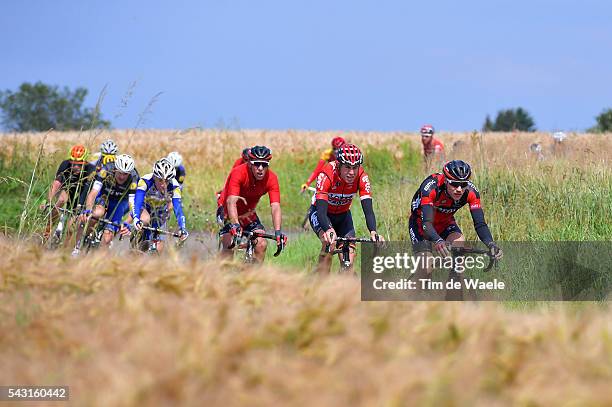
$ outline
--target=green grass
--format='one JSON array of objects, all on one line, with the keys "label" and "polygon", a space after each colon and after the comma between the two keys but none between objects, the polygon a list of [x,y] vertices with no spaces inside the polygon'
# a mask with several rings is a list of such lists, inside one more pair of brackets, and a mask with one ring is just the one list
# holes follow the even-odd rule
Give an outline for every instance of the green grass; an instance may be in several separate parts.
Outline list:
[{"label": "green grass", "polygon": [[[479,189],[487,221],[496,240],[505,241],[610,240],[612,224],[608,215],[612,212],[612,175],[610,169],[602,165],[576,169],[571,162],[559,160],[550,164],[529,164],[524,167],[480,169],[476,164],[474,182]],[[379,232],[390,240],[407,240],[411,198],[425,176],[419,151],[406,142],[397,142],[391,146],[369,147],[365,149],[365,168],[371,179]],[[33,168],[36,161],[37,147],[14,142],[11,149],[4,149],[0,156],[0,167],[2,174],[0,185],[0,224],[6,234],[14,234],[18,228]],[[189,166],[184,196],[186,217],[190,230],[216,230],[214,215],[216,190],[221,189],[235,156],[226,156],[222,166],[212,165],[204,158],[200,166]],[[307,178],[317,162],[320,151],[312,150],[298,156],[288,153],[276,155],[272,162],[272,169],[279,175],[283,215],[284,230],[298,231],[309,204],[308,196],[299,194],[299,187]],[[43,154],[34,179],[30,202],[27,208],[24,226],[25,233],[40,231],[43,216],[35,209],[43,202],[57,166],[64,157]],[[309,268],[315,262],[319,244],[313,233],[309,232],[292,239],[290,247],[276,262]],[[468,240],[477,240],[468,209],[463,207],[455,216]],[[358,236],[368,236],[359,202],[355,200],[352,212]],[[263,196],[257,211],[265,225],[271,226],[268,198]],[[138,168],[142,175],[148,172],[146,168]]]}]

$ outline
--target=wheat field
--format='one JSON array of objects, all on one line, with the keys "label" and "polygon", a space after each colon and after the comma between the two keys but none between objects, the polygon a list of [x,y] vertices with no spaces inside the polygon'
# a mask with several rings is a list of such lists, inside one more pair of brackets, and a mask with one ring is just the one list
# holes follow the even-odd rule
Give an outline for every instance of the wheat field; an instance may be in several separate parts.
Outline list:
[{"label": "wheat field", "polygon": [[[27,240],[17,240],[14,232],[5,232],[0,242],[0,384],[70,385],[71,404],[80,406],[205,405],[244,405],[485,406],[612,405],[612,319],[608,302],[571,304],[553,303],[519,305],[495,303],[360,302],[360,280],[346,276],[316,277],[296,265],[280,266],[270,262],[262,268],[246,269],[239,264],[205,260],[195,253],[170,252],[163,257],[122,257],[101,253],[74,260],[67,251],[48,252]],[[312,155],[326,147],[332,136],[341,135],[361,146],[380,147],[398,161],[410,158],[401,147],[406,142],[419,149],[420,139],[415,133],[383,133],[233,130],[125,131],[0,135],[0,144],[7,156],[26,146],[33,163],[42,147],[43,160],[58,160],[74,142],[82,142],[94,151],[103,139],[112,138],[144,168],[169,151],[180,150],[192,175],[185,185],[195,197],[213,192],[227,167],[246,145],[265,144],[272,148],[275,157],[288,156],[295,161],[294,169],[307,173],[312,169]],[[611,135],[571,134],[561,147],[545,133],[513,134],[441,133],[450,158],[468,159],[478,172],[507,171],[507,178],[488,177],[491,194],[508,194],[499,183],[516,178],[518,185],[535,185],[561,197],[565,182],[584,183],[579,192],[586,195],[595,181],[600,184],[592,206],[580,206],[568,201],[566,212],[590,223],[576,226],[578,234],[591,229],[598,238],[609,236],[610,220],[604,216],[591,223],[588,211],[594,208],[604,214],[609,204]],[[488,202],[494,231],[516,222],[495,200]],[[2,173],[2,181],[24,196],[29,177]],[[394,223],[396,208],[388,200],[378,207],[387,223]],[[542,229],[557,223],[560,209],[545,208]],[[542,144],[545,159],[539,162],[528,150],[534,141]],[[193,207],[191,211],[207,210],[205,200]],[[534,210],[523,205],[517,211]]]}]

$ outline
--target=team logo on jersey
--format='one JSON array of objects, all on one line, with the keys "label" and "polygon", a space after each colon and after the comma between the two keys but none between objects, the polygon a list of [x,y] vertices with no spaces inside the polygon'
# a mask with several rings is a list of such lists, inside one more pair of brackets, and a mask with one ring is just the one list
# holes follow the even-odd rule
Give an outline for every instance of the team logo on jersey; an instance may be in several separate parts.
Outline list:
[{"label": "team logo on jersey", "polygon": [[369,177],[366,175],[365,174],[362,178],[362,180],[364,183],[364,188],[367,193],[370,193],[371,191],[371,186],[369,181]]},{"label": "team logo on jersey", "polygon": [[432,186],[436,184],[436,180],[433,179],[431,180],[425,185],[424,190],[425,191],[429,191],[429,190]]}]

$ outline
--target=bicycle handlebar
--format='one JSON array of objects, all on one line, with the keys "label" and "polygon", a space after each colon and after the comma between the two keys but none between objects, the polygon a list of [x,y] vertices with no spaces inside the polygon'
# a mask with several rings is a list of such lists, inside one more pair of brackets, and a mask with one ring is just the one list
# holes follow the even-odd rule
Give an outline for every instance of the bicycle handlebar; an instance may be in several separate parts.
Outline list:
[{"label": "bicycle handlebar", "polygon": [[497,261],[491,253],[490,250],[466,247],[451,247],[450,249],[452,254],[455,256],[459,256],[467,254],[483,254],[489,257],[489,262],[486,268],[483,269],[484,272],[488,272],[493,266],[497,264]]},{"label": "bicycle handlebar", "polygon": [[[257,238],[262,238],[276,241],[276,235],[267,234],[262,232],[256,232],[246,231],[242,233],[242,237],[248,238],[249,240],[253,240]],[[277,244],[277,249],[273,256],[278,258],[283,249],[282,245]],[[235,235],[232,244],[228,247],[231,249],[235,247],[237,238]]]}]

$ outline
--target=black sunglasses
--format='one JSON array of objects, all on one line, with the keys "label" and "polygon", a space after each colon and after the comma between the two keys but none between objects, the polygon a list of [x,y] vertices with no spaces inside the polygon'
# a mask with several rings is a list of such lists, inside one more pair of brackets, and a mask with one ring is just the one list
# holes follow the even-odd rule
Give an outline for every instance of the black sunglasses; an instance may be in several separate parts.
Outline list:
[{"label": "black sunglasses", "polygon": [[448,180],[449,184],[454,187],[456,188],[457,187],[465,188],[468,186],[468,182],[466,181],[454,181]]},{"label": "black sunglasses", "polygon": [[251,161],[251,164],[256,167],[256,168],[262,166],[260,167],[266,168],[269,166],[269,162],[265,161]]}]

